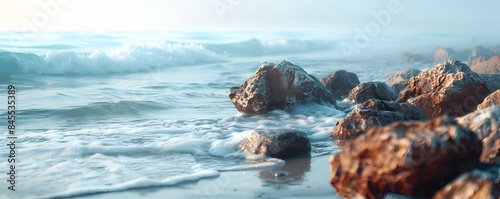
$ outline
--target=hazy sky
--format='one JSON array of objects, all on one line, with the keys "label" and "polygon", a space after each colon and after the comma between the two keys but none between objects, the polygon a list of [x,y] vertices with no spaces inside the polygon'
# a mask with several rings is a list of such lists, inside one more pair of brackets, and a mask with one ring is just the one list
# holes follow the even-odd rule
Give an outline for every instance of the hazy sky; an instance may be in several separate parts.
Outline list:
[{"label": "hazy sky", "polygon": [[35,29],[43,31],[82,31],[147,30],[323,30],[336,30],[351,31],[357,28],[363,28],[369,23],[376,19],[370,13],[386,10],[390,7],[388,3],[392,1],[401,3],[402,12],[393,14],[389,24],[383,30],[399,31],[440,32],[458,32],[463,33],[476,32],[500,33],[498,26],[498,19],[495,15],[500,7],[500,1],[494,0],[472,1],[441,0],[437,1],[431,0],[412,1],[408,0],[382,0],[374,1],[362,0],[226,0],[0,0],[0,30],[28,30]]}]

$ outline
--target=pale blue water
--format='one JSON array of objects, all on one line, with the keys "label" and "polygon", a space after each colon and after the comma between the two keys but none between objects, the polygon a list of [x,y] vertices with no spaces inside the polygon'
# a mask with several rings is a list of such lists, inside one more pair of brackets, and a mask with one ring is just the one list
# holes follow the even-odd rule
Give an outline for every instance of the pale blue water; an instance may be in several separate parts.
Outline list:
[{"label": "pale blue water", "polygon": [[[237,112],[227,96],[229,88],[240,85],[255,72],[262,62],[276,62],[287,60],[304,68],[307,72],[320,78],[334,71],[342,69],[357,73],[362,82],[385,80],[387,72],[409,67],[400,61],[402,52],[389,46],[396,46],[395,41],[415,46],[423,46],[409,37],[396,37],[389,35],[374,39],[372,46],[359,50],[363,52],[352,59],[346,59],[340,46],[342,41],[349,41],[350,36],[325,33],[282,32],[278,33],[252,32],[210,33],[154,32],[74,33],[41,33],[23,36],[22,33],[4,32],[0,34],[0,101],[6,101],[7,84],[11,84],[17,87],[18,169],[18,190],[15,195],[0,186],[0,198],[26,198],[61,197],[154,186],[175,186],[180,182],[218,176],[222,172],[238,169],[272,168],[283,164],[283,160],[251,156],[237,150],[237,144],[255,129],[294,128],[306,131],[312,142],[312,157],[327,156],[340,150],[328,135],[336,121],[346,114],[331,107],[315,105],[300,106],[289,112],[277,111],[261,116],[242,115]],[[6,103],[0,106],[0,118],[6,120]],[[1,157],[6,157],[9,151],[3,142],[0,148]],[[5,158],[1,162],[0,173],[8,172]],[[412,67],[427,68],[432,66],[416,64]]]}]

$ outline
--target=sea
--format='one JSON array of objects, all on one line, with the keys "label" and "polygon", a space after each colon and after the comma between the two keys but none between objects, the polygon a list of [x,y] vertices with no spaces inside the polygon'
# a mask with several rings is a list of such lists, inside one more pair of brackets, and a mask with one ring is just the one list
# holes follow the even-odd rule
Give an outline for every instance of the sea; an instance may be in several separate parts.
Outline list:
[{"label": "sea", "polygon": [[[238,144],[254,131],[274,129],[293,129],[306,132],[312,144],[311,159],[327,157],[340,151],[341,147],[329,135],[335,123],[347,113],[331,106],[314,104],[303,104],[286,111],[279,110],[261,115],[238,113],[228,97],[229,88],[240,85],[253,74],[263,62],[278,63],[283,60],[292,62],[319,79],[337,70],[346,70],[357,74],[361,82],[385,81],[391,73],[410,67],[425,70],[434,66],[428,63],[404,63],[402,57],[403,52],[415,52],[430,56],[435,46],[472,47],[478,43],[477,38],[456,35],[423,33],[418,34],[386,33],[368,37],[358,37],[354,32],[314,31],[248,31],[216,32],[147,31],[139,32],[0,32],[0,112],[2,139],[0,147],[0,198],[62,198],[153,187],[168,187],[209,178],[216,178],[225,172],[267,170],[284,165],[288,161],[239,151]],[[7,124],[8,85],[15,86],[15,152],[16,192],[8,190],[10,165],[7,161],[10,154]],[[316,171],[309,170],[299,174],[305,176]],[[300,185],[306,177],[293,182]],[[324,178],[328,181],[329,173],[323,173]]]}]

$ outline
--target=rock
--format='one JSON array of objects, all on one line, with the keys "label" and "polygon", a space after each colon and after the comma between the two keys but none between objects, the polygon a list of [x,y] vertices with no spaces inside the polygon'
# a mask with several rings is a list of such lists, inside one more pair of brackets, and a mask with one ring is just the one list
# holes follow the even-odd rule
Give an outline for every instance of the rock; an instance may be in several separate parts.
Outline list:
[{"label": "rock", "polygon": [[479,75],[487,85],[489,91],[495,91],[500,89],[500,74],[479,74]]},{"label": "rock", "polygon": [[323,84],[319,80],[305,72],[302,68],[287,61],[281,61],[278,65],[271,63],[265,63],[257,70],[255,74],[251,77],[240,87],[234,87],[230,89],[229,97],[238,111],[248,113],[261,114],[275,110],[286,110],[295,104],[299,104],[312,102],[319,103],[325,103],[335,105],[335,101],[331,94]]},{"label": "rock", "polygon": [[477,106],[478,111],[480,109],[481,109],[492,106],[496,105],[500,105],[500,90],[497,90],[491,94],[484,99],[482,103]]},{"label": "rock", "polygon": [[336,124],[332,132],[332,137],[342,139],[354,137],[362,134],[371,127],[376,126],[383,126],[391,124],[397,121],[426,120],[428,119],[421,110],[415,106],[405,103],[401,103],[371,99],[369,100],[357,105],[345,118],[339,120]]},{"label": "rock", "polygon": [[402,71],[399,71],[397,72],[387,79],[387,83],[391,84],[394,83],[398,83],[408,81],[413,77],[417,76],[421,71],[419,70],[409,68]]},{"label": "rock", "polygon": [[469,57],[469,63],[471,63],[475,60],[480,59],[486,60],[491,58],[496,55],[500,54],[500,50],[499,46],[492,47],[476,46],[472,51],[470,56]]},{"label": "rock", "polygon": [[500,106],[494,106],[483,109],[478,110],[465,116],[458,118],[457,119],[458,124],[473,131],[477,134],[478,139],[480,139],[483,145],[480,160],[486,163],[500,161]]},{"label": "rock", "polygon": [[479,74],[500,74],[500,55],[498,56],[492,57],[491,59],[487,60],[480,58],[472,62],[471,69],[475,72]]},{"label": "rock", "polygon": [[366,83],[362,83],[360,84],[350,91],[349,96],[349,98],[355,102],[356,103],[360,103],[370,99],[378,99],[382,100],[393,101],[397,100],[397,96],[387,84],[382,82],[368,82]]},{"label": "rock", "polygon": [[287,131],[283,130],[281,131],[254,132],[243,142],[239,146],[240,150],[248,151],[255,154],[264,154],[271,157],[280,158],[287,158],[303,154],[309,153],[311,149],[310,142],[307,136],[304,132],[296,131]]},{"label": "rock", "polygon": [[498,167],[495,175],[495,171],[491,172],[487,172],[476,170],[469,172],[463,174],[452,182],[437,192],[433,197],[433,199],[448,199],[453,198],[474,199],[478,199],[499,198],[499,188],[495,186],[496,181],[499,177],[498,172],[499,168]]},{"label": "rock", "polygon": [[455,60],[450,60],[439,64],[433,69],[421,73],[417,76],[410,79],[408,88],[400,93],[398,102],[408,102],[417,106],[430,118],[434,118],[446,114],[453,116],[462,116],[475,110],[477,105],[481,102],[488,93],[488,89],[485,83],[476,73],[472,72],[467,65]]},{"label": "rock", "polygon": [[344,70],[339,70],[322,78],[321,82],[325,85],[336,99],[344,99],[354,87],[361,83],[360,82],[357,75],[354,73],[348,72]]},{"label": "rock", "polygon": [[477,165],[481,151],[481,144],[477,137],[472,131],[461,127],[451,118],[444,116],[425,122],[418,121],[410,122],[398,122],[388,126],[371,128],[365,133],[343,147],[341,152],[333,156],[330,160],[331,177],[330,182],[337,189],[337,193],[347,198],[381,198],[388,192],[415,197],[430,197],[438,190],[464,172]]}]

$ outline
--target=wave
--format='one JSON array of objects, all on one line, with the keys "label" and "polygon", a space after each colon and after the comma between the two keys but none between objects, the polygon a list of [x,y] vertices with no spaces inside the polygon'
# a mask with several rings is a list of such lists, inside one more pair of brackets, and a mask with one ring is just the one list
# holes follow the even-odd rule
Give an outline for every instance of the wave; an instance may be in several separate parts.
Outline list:
[{"label": "wave", "polygon": [[0,51],[0,76],[8,77],[18,74],[68,75],[126,73],[141,72],[177,66],[199,65],[224,62],[233,57],[242,57],[302,53],[325,50],[333,48],[333,43],[321,40],[311,40],[283,39],[262,41],[257,39],[251,39],[243,42],[220,44],[208,44],[186,43],[171,42],[165,41],[157,42],[126,44],[120,47],[105,50],[97,49],[91,52],[82,53],[77,50],[66,50],[59,45],[51,46],[43,46],[44,50],[50,49],[45,54],[39,55],[32,53],[24,53],[4,51]]}]

